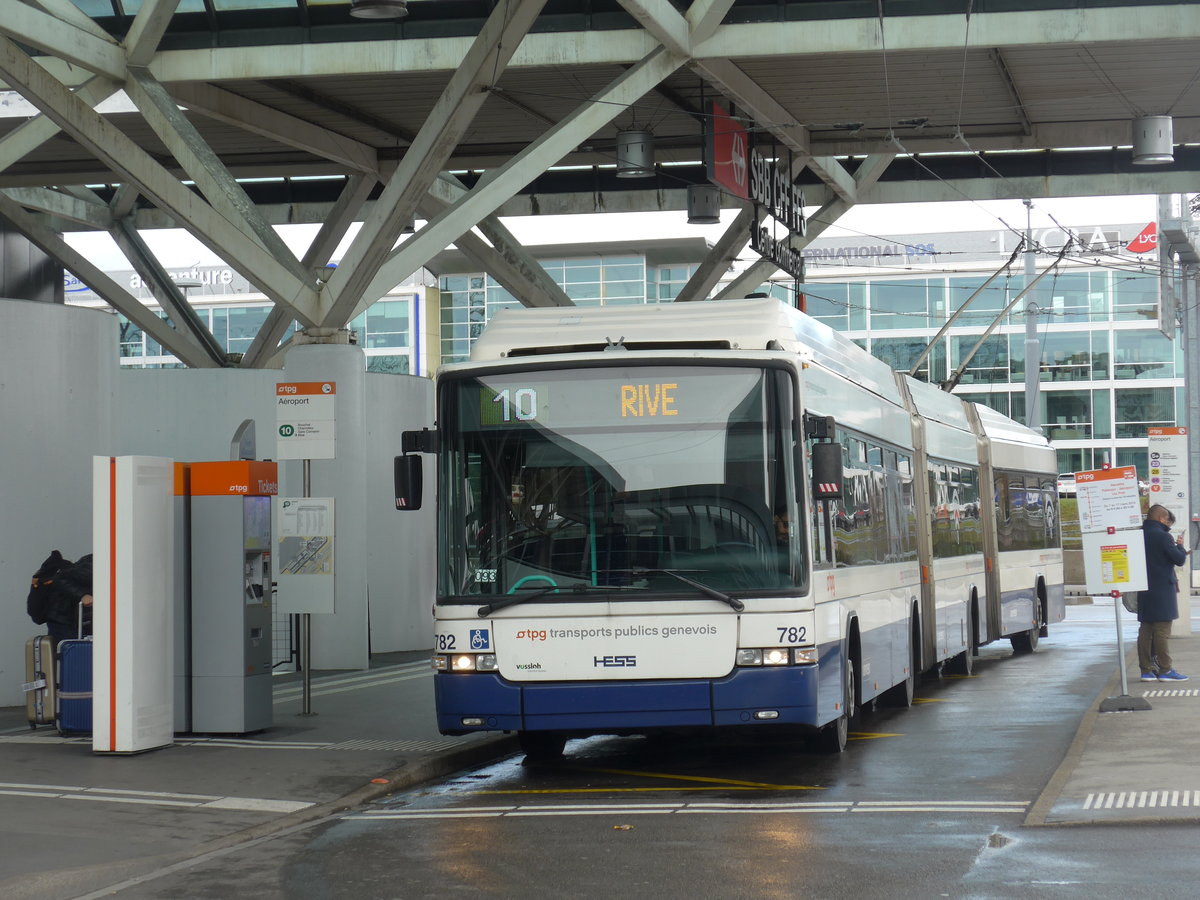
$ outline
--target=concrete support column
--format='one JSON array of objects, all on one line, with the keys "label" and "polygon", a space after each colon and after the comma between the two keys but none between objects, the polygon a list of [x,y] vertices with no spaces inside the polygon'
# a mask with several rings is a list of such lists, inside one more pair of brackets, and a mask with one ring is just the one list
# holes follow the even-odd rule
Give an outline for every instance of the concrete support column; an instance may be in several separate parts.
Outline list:
[{"label": "concrete support column", "polygon": [[62,304],[64,300],[64,283],[62,267],[36,247],[20,232],[12,227],[6,220],[0,217],[0,297]]}]

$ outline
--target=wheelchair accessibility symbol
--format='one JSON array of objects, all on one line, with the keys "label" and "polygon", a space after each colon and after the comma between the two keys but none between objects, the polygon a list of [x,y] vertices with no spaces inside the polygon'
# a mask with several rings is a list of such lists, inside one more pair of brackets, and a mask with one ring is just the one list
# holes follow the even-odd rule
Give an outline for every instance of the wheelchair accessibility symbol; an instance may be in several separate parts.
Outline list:
[{"label": "wheelchair accessibility symbol", "polygon": [[490,649],[490,638],[488,629],[470,629],[470,648],[473,650],[486,650]]}]

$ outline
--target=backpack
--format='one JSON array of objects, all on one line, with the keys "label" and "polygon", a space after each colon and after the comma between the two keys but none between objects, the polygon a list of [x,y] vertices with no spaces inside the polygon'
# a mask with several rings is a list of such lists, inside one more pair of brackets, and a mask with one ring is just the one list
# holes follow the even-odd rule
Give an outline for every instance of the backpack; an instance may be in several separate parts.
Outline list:
[{"label": "backpack", "polygon": [[1122,603],[1126,610],[1135,614],[1138,612],[1138,601],[1140,592],[1123,592],[1121,598]]},{"label": "backpack", "polygon": [[54,575],[69,563],[58,550],[54,550],[33,575],[31,588],[27,598],[27,613],[35,624],[45,624],[51,604],[56,594],[54,583]]}]

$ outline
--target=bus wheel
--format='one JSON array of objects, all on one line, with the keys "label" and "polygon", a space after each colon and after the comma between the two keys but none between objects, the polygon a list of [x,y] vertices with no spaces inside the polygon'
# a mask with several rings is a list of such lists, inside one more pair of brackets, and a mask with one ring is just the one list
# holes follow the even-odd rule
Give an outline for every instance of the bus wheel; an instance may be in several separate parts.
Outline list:
[{"label": "bus wheel", "polygon": [[818,735],[818,745],[822,752],[831,754],[843,752],[847,744],[851,717],[856,700],[855,689],[855,674],[853,662],[847,659],[842,713],[838,718],[822,727]]},{"label": "bus wheel", "polygon": [[969,648],[946,661],[946,672],[961,676],[970,676],[973,671],[973,651]]},{"label": "bus wheel", "polygon": [[1040,626],[1037,626],[1027,631],[1009,636],[1015,654],[1027,654],[1035,652],[1038,646],[1040,631]]},{"label": "bus wheel", "polygon": [[556,732],[544,731],[523,731],[518,731],[518,739],[520,747],[528,762],[549,762],[557,760],[562,757],[566,742],[566,737]]}]

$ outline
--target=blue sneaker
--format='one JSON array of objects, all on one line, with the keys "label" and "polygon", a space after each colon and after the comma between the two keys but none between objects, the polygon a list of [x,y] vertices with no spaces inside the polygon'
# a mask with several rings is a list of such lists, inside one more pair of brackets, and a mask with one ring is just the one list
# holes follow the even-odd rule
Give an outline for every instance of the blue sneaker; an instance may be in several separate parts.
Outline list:
[{"label": "blue sneaker", "polygon": [[1190,677],[1179,673],[1176,670],[1172,669],[1165,673],[1160,673],[1157,678],[1161,681],[1188,681]]},{"label": "blue sneaker", "polygon": [[1152,672],[1142,672],[1140,680],[1143,682],[1156,682],[1159,680],[1159,676]]}]

